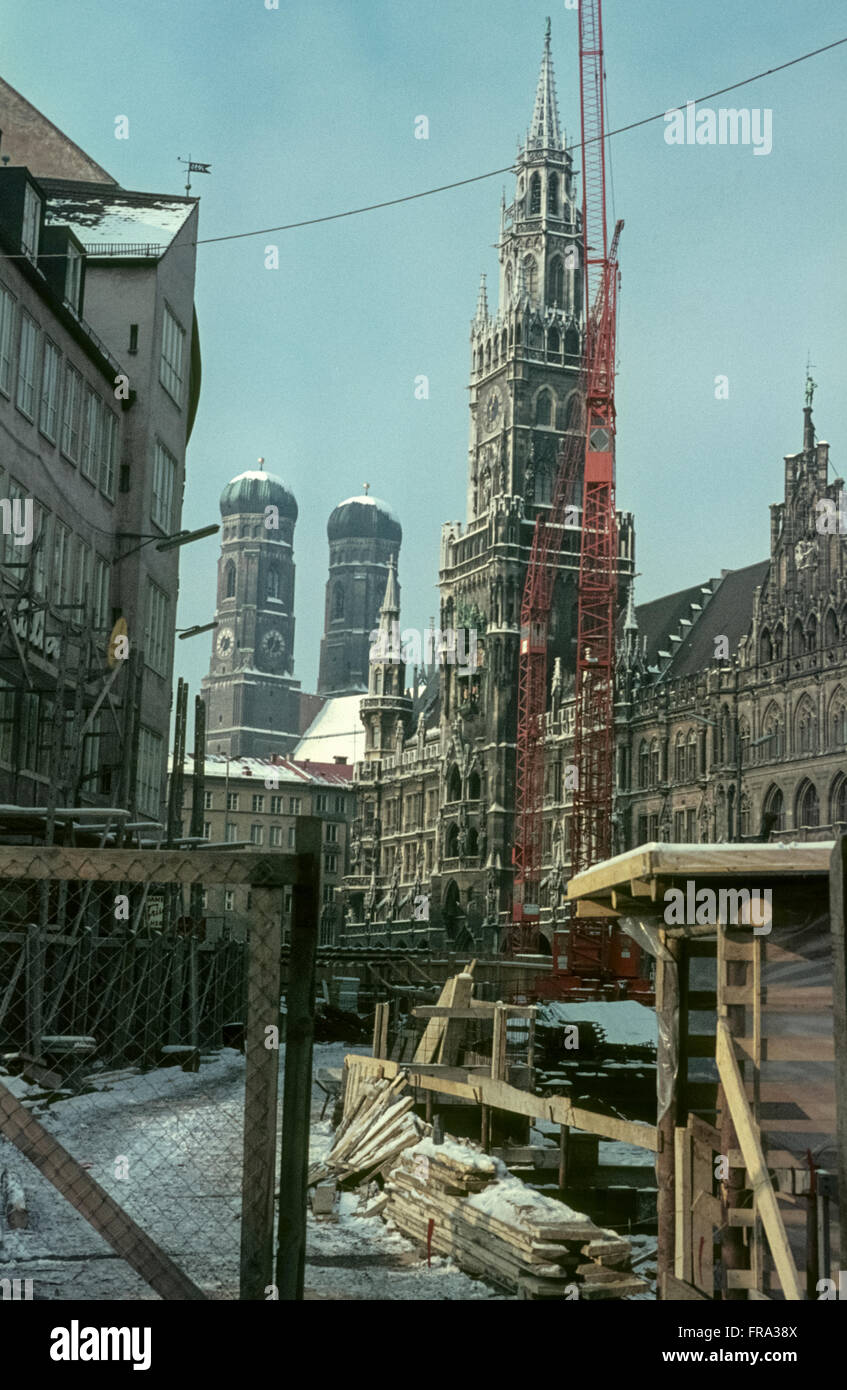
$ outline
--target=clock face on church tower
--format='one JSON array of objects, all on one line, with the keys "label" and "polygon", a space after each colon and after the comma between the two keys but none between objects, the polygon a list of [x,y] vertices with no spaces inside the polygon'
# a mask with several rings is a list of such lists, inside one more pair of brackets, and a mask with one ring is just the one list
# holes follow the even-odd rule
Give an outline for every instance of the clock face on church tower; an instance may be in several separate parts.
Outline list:
[{"label": "clock face on church tower", "polygon": [[271,628],[263,634],[260,643],[260,649],[263,656],[270,665],[277,666],[281,663],[285,650],[285,641],[281,632],[275,628]]},{"label": "clock face on church tower", "polygon": [[216,649],[219,656],[224,659],[228,658],[233,653],[233,636],[231,630],[227,628],[222,628],[217,636],[216,645]]}]

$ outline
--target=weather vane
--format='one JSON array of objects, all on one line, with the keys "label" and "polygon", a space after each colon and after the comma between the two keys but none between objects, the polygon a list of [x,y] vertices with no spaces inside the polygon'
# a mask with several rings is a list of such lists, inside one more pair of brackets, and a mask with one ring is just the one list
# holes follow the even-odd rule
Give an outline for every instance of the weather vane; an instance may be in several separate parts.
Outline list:
[{"label": "weather vane", "polygon": [[365,495],[368,495],[370,486],[369,481],[362,484],[364,491]]},{"label": "weather vane", "polygon": [[190,195],[191,184],[190,179],[192,173],[198,173],[211,174],[211,168],[210,164],[193,161],[189,155],[188,160],[178,156],[178,161],[187,166],[186,195]]}]

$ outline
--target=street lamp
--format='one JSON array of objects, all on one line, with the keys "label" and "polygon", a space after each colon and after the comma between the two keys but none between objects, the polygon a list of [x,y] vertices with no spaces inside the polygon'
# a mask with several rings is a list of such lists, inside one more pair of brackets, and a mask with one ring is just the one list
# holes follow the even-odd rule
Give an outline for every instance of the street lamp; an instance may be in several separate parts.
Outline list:
[{"label": "street lamp", "polygon": [[177,629],[177,634],[180,640],[183,640],[217,628],[219,625],[217,621],[213,621],[202,625],[194,625],[186,629],[181,630]]},{"label": "street lamp", "polygon": [[116,532],[116,538],[137,540],[141,542],[112,561],[113,566],[137,552],[152,541],[156,542],[155,549],[160,552],[171,550],[218,533],[221,524],[213,524],[192,531],[184,530],[169,536],[163,536],[158,533],[140,533]]}]

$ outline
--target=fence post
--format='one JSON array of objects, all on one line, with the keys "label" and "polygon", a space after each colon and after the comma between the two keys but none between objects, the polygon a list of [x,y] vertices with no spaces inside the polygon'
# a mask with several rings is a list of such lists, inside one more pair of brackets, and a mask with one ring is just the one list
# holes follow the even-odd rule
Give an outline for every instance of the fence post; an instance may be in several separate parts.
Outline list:
[{"label": "fence post", "polygon": [[[833,993],[833,1030],[834,1034],[836,1113],[838,1164],[838,1201],[841,1259],[843,1269],[847,1250],[847,836],[839,834],[835,842],[830,862],[830,923],[832,938]],[[820,1270],[821,1275],[830,1276],[829,1268]]]},{"label": "fence post", "polygon": [[318,931],[318,891],[320,875],[321,822],[312,817],[297,821],[298,878],[293,890],[291,946],[287,997],[285,1074],[280,1175],[279,1230],[276,1273],[279,1300],[298,1301],[303,1299],[306,1235],[306,1215],[315,995],[315,967]]},{"label": "fence post", "polygon": [[268,1026],[279,1027],[281,916],[281,890],[277,887],[253,886],[249,938],[247,944],[247,1018],[245,1036],[246,1067],[245,1084],[240,1290],[240,1300],[264,1300],[266,1288],[272,1283],[273,1253],[273,1228],[279,1047],[265,1031]]}]

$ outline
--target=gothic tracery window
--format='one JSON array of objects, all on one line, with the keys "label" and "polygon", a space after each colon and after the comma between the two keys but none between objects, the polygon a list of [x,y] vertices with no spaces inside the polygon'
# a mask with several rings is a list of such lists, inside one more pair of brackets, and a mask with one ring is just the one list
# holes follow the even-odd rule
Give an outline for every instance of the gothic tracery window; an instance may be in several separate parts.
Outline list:
[{"label": "gothic tracery window", "polygon": [[229,561],[225,567],[224,594],[224,598],[230,598],[235,596],[236,573],[236,568],[233,561]]},{"label": "gothic tracery window", "polygon": [[547,213],[553,216],[557,216],[559,207],[559,180],[557,174],[553,173],[548,177],[547,194]]},{"label": "gothic tracery window", "polygon": [[808,781],[802,784],[797,796],[797,815],[796,824],[798,828],[816,828],[820,822],[820,812],[818,795],[816,787]]},{"label": "gothic tracery window", "polygon": [[536,401],[536,424],[545,426],[549,426],[552,422],[552,397],[550,392],[545,389],[540,392]]},{"label": "gothic tracery window", "polygon": [[530,180],[529,205],[529,216],[535,216],[540,215],[541,209],[541,182],[539,173],[535,171]]},{"label": "gothic tracery window", "polygon": [[547,302],[550,307],[564,308],[564,268],[562,258],[556,255],[550,262],[548,269],[547,292]]}]

